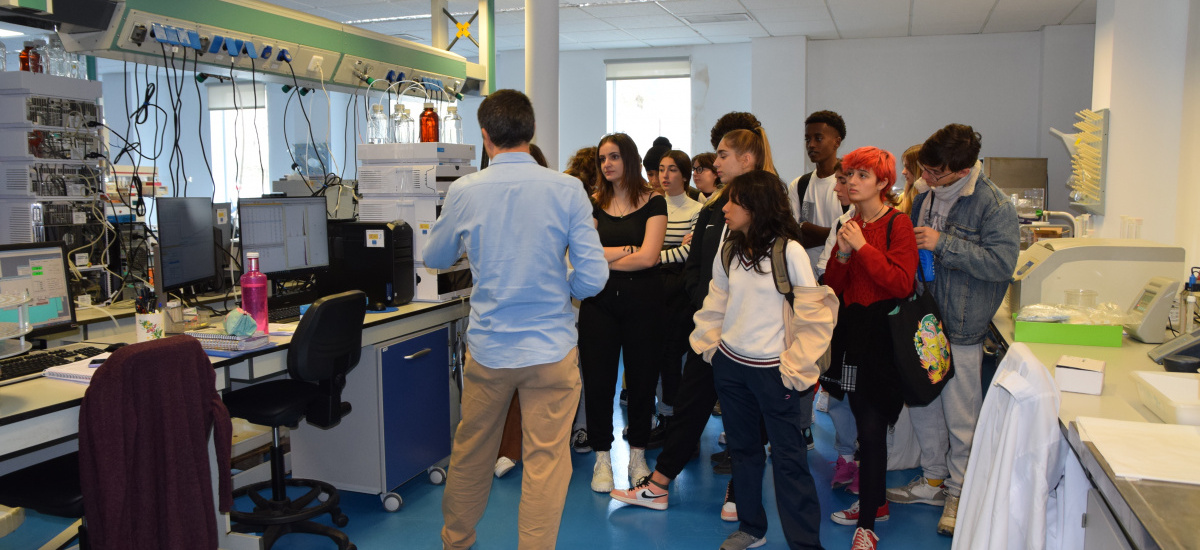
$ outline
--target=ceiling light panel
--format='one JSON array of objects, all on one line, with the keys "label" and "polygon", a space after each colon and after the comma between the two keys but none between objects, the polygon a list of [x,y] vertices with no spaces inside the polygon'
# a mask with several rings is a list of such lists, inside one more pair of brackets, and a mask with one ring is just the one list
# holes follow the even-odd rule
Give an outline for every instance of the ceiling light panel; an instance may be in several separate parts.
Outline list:
[{"label": "ceiling light panel", "polygon": [[615,27],[623,29],[638,29],[672,27],[683,27],[684,23],[674,16],[668,15],[651,15],[653,16],[631,17],[609,17],[604,20]]}]

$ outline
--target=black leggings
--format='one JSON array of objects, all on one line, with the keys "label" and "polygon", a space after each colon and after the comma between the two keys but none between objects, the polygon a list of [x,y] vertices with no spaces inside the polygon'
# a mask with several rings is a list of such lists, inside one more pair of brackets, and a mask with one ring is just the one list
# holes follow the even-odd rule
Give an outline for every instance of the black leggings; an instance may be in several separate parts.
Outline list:
[{"label": "black leggings", "polygon": [[695,311],[688,300],[683,282],[681,263],[660,267],[663,281],[665,298],[662,355],[659,361],[662,390],[662,404],[674,407],[677,402],[677,393],[681,383],[684,356],[690,351],[689,337],[694,328],[693,317]]},{"label": "black leggings", "polygon": [[859,471],[860,489],[859,496],[860,512],[857,527],[874,530],[876,512],[885,502],[885,479],[887,464],[887,433],[890,422],[887,412],[877,401],[860,392],[850,392],[848,396],[851,409],[854,415],[858,433],[860,467]]},{"label": "black leggings", "polygon": [[613,405],[618,375],[618,365],[623,355],[628,396],[629,446],[644,448],[648,442],[654,408],[655,390],[660,369],[658,363],[662,349],[663,287],[656,268],[637,272],[611,272],[607,285],[601,293],[582,302],[579,323],[579,348],[583,377],[589,441],[594,451],[610,451],[613,440]]}]

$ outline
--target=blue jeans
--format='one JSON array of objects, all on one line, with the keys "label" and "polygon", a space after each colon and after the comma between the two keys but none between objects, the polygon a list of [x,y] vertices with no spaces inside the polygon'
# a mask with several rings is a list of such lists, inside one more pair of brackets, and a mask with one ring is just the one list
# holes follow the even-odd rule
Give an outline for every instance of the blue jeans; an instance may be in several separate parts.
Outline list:
[{"label": "blue jeans", "polygon": [[763,537],[767,530],[767,518],[762,502],[762,488],[766,457],[761,438],[759,419],[763,417],[772,449],[772,463],[776,498],[782,529],[790,548],[821,548],[819,536],[820,506],[813,480],[808,467],[807,448],[802,432],[811,422],[813,388],[800,392],[785,388],[778,368],[758,368],[745,366],[730,359],[718,350],[712,361],[715,385],[722,407],[728,445],[732,460],[734,485],[741,531],[756,537]]},{"label": "blue jeans", "polygon": [[834,449],[839,456],[854,456],[856,449],[856,442],[858,438],[858,433],[854,415],[852,411],[847,398],[839,399],[829,396],[827,412],[832,421],[835,433]]}]

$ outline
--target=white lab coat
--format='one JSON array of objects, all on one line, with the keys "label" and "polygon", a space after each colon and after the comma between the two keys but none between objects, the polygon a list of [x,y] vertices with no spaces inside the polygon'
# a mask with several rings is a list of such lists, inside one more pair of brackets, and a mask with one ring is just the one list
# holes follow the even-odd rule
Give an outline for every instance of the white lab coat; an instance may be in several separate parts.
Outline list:
[{"label": "white lab coat", "polygon": [[1024,344],[1018,343],[1010,347],[993,380],[982,407],[975,433],[957,516],[952,549],[1026,549],[1037,550],[1060,547],[1060,531],[1064,520],[1058,498],[1069,448],[1059,426],[1059,394],[1051,374]]}]

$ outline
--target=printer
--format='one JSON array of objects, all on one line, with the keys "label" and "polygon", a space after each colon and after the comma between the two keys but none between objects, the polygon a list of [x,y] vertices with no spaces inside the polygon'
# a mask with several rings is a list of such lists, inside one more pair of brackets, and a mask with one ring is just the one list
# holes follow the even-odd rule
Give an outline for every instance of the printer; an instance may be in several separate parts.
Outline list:
[{"label": "printer", "polygon": [[1038,241],[1020,253],[1007,298],[1010,311],[1015,313],[1025,306],[1040,303],[1058,304],[1064,302],[1064,292],[1069,289],[1085,289],[1097,291],[1097,302],[1113,302],[1123,307],[1133,302],[1152,277],[1179,279],[1185,272],[1185,252],[1183,248],[1144,240],[1131,239],[1068,238]]}]

